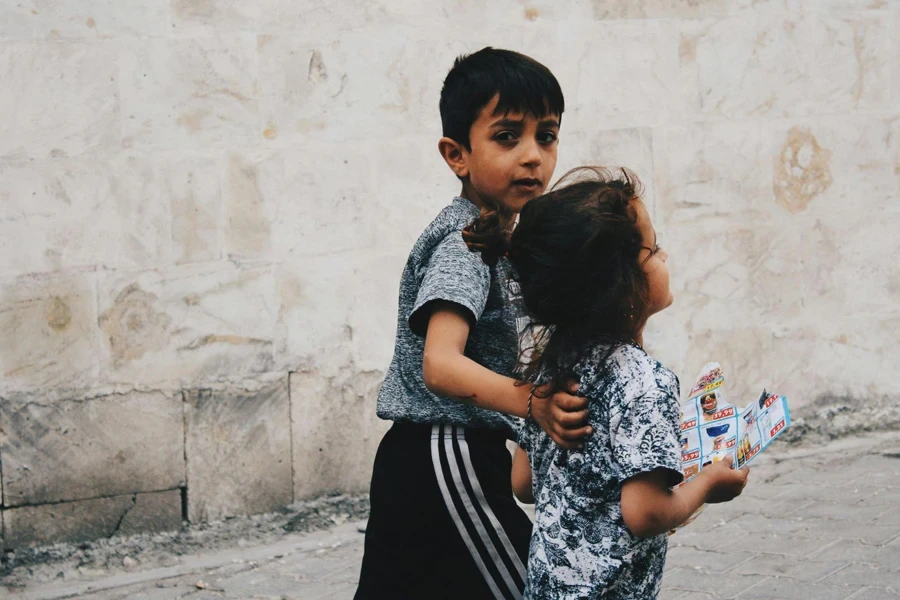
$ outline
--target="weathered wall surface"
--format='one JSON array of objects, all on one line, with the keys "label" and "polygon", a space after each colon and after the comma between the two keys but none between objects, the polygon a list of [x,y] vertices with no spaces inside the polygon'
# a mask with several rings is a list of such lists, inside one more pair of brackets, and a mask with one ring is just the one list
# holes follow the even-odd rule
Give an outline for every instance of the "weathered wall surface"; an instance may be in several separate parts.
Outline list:
[{"label": "weathered wall surface", "polygon": [[826,393],[860,399],[897,393],[900,274],[896,259],[900,223],[900,3],[888,0],[608,0],[474,2],[221,0],[0,0],[0,467],[6,546],[107,535],[259,511],[327,492],[366,490],[373,451],[385,426],[374,417],[374,397],[392,350],[398,277],[415,236],[458,189],[435,149],[441,131],[436,106],[441,82],[455,55],[490,44],[525,51],[553,68],[567,97],[558,173],[582,163],[630,166],[642,177],[661,238],[670,252],[676,305],[653,321],[647,345],[686,380],[711,358],[724,363],[739,398],[764,385],[785,392],[798,407]]}]

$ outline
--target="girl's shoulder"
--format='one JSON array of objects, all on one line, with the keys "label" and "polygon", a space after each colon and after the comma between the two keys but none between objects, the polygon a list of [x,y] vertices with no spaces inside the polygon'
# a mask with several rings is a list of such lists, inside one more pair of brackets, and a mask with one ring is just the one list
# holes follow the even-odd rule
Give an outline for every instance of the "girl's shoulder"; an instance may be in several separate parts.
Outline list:
[{"label": "girl's shoulder", "polygon": [[605,397],[637,398],[652,393],[662,393],[678,399],[680,395],[678,376],[635,343],[623,343],[611,348],[607,346],[597,346],[579,366],[579,371],[582,393],[588,396]]}]

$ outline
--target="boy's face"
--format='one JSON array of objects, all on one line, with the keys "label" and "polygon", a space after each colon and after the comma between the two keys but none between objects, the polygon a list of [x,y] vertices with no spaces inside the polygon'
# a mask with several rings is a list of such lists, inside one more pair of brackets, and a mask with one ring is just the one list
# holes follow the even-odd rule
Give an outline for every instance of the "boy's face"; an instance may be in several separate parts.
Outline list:
[{"label": "boy's face", "polygon": [[451,163],[451,167],[464,181],[464,192],[469,199],[480,205],[491,203],[499,206],[511,213],[518,213],[526,202],[543,193],[553,174],[557,161],[559,117],[554,114],[539,118],[530,114],[514,113],[494,115],[500,96],[495,96],[482,110],[470,130],[470,151],[460,144],[458,148],[461,156],[458,168]]}]

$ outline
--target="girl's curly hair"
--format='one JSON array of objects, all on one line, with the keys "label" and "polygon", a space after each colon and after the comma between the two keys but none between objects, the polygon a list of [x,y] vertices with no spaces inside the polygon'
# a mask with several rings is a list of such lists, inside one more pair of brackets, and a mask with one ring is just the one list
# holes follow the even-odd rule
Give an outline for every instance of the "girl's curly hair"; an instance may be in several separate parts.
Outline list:
[{"label": "girl's curly hair", "polygon": [[562,390],[578,364],[596,344],[608,344],[607,356],[619,344],[635,338],[648,302],[648,279],[638,259],[643,245],[633,201],[640,198],[642,191],[639,179],[627,169],[611,170],[599,167],[580,167],[567,173],[552,190],[528,202],[521,212],[518,225],[510,236],[503,231],[496,211],[487,210],[463,231],[470,248],[482,252],[483,259],[490,264],[506,254],[515,270],[514,280],[518,283],[525,306],[532,320],[530,327],[536,342],[534,348],[524,348],[522,352],[531,354],[525,372],[527,381],[541,380],[551,384],[540,391],[542,397]]}]

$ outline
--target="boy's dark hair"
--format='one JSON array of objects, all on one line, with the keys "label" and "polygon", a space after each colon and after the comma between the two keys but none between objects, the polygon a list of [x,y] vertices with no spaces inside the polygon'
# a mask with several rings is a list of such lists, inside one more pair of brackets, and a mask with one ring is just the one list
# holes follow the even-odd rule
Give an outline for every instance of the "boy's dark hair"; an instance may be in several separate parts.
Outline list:
[{"label": "boy's dark hair", "polygon": [[485,262],[495,261],[498,254],[506,254],[514,267],[525,306],[532,319],[532,332],[541,332],[525,372],[526,379],[533,382],[539,378],[551,385],[539,395],[544,396],[563,389],[575,366],[598,344],[608,345],[604,361],[616,346],[634,339],[647,306],[650,283],[638,259],[643,245],[633,201],[640,198],[641,184],[634,174],[624,168],[615,174],[604,168],[582,167],[568,172],[551,191],[528,202],[521,211],[518,225],[510,236],[504,236],[491,220],[496,218],[491,214],[477,219],[464,235],[471,249],[481,251]]},{"label": "boy's dark hair", "polygon": [[451,138],[471,150],[469,134],[471,127],[481,110],[499,93],[499,100],[495,114],[514,112],[530,113],[539,118],[553,114],[561,117],[564,110],[564,98],[558,82],[549,69],[532,58],[513,51],[486,47],[472,54],[459,56],[444,81],[439,105],[442,123],[443,136]]}]

